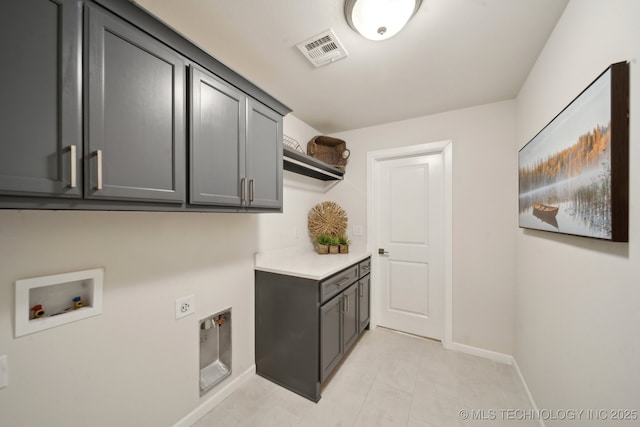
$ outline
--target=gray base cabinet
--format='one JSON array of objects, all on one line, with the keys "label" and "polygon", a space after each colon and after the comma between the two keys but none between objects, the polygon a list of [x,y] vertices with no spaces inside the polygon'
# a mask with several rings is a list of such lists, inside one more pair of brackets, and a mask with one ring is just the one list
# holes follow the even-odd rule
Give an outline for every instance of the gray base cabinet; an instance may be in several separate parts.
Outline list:
[{"label": "gray base cabinet", "polygon": [[321,386],[331,375],[369,323],[369,272],[370,258],[322,280],[315,280],[261,271],[255,271],[255,288],[256,370],[258,374],[315,402],[320,399]]},{"label": "gray base cabinet", "polygon": [[321,356],[320,360],[321,368],[320,382],[324,381],[329,375],[340,361],[344,353],[343,348],[343,322],[342,318],[343,312],[343,298],[335,298],[320,308],[320,334],[321,344],[320,346]]},{"label": "gray base cabinet", "polygon": [[256,373],[313,401],[318,401],[320,397],[320,347],[319,288],[318,281],[260,271],[256,271],[255,286],[255,353]]},{"label": "gray base cabinet", "polygon": [[360,301],[357,298],[358,284],[354,283],[337,297],[335,297],[329,302],[321,306],[320,311],[321,315],[320,324],[321,348],[321,361],[320,381],[322,382],[329,377],[342,358],[355,342],[359,336],[360,330],[360,326],[358,314],[358,305]]},{"label": "gray base cabinet", "polygon": [[370,318],[370,310],[369,306],[370,296],[370,274],[367,274],[359,280],[358,285],[359,311],[359,331],[361,332],[368,326]]},{"label": "gray base cabinet", "polygon": [[353,284],[351,287],[344,291],[342,295],[344,308],[343,311],[343,324],[342,328],[343,332],[343,352],[346,353],[355,342],[359,335],[359,328],[358,305],[359,301],[357,297],[357,284]]}]

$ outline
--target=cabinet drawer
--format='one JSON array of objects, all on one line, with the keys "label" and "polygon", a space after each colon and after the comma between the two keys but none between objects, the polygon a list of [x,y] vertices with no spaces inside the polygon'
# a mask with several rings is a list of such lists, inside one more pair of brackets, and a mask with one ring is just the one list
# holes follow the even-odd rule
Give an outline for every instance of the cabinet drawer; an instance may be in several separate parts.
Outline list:
[{"label": "cabinet drawer", "polygon": [[339,292],[347,287],[358,279],[358,265],[355,265],[321,282],[320,281],[321,303],[323,303]]},{"label": "cabinet drawer", "polygon": [[369,258],[359,263],[359,277],[361,278],[370,273],[371,261],[372,260]]}]

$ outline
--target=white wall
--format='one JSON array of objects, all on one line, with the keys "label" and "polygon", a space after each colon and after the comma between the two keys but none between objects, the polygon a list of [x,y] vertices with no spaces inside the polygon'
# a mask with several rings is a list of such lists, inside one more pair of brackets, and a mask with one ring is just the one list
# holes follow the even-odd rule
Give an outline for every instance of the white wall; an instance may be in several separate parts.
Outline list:
[{"label": "white wall", "polygon": [[[258,216],[238,214],[29,211],[0,211],[0,354],[9,355],[9,387],[0,390],[0,426],[64,425],[69,426],[171,426],[201,403],[198,382],[199,344],[198,318],[233,306],[233,373],[230,381],[254,365],[253,310],[253,254],[256,249]],[[13,338],[14,282],[19,279],[92,268],[105,267],[104,310],[102,315],[19,338]],[[195,295],[196,314],[175,321],[174,299],[191,294]]]},{"label": "white wall", "polygon": [[[324,194],[321,187],[285,172],[285,214],[238,214],[122,212],[0,211],[0,355],[7,355],[9,363],[9,387],[0,390],[0,426],[62,425],[93,426],[162,426],[174,424],[254,365],[254,252],[294,246],[311,246],[306,235],[306,213]],[[15,280],[86,269],[105,267],[104,310],[102,315],[19,338],[13,338]],[[229,307],[233,306],[233,372],[230,378],[200,399],[198,386],[199,340],[198,319]],[[290,114],[285,119],[284,132],[304,142],[319,133]],[[197,314],[175,321],[174,299],[194,294]]]},{"label": "white wall", "polygon": [[345,182],[327,194],[346,209],[350,217],[350,223],[367,225],[366,200],[366,153],[375,150],[447,140],[453,140],[453,338],[455,342],[511,355],[513,350],[514,304],[514,230],[517,226],[515,217],[517,210],[513,196],[516,189],[516,166],[513,155],[513,141],[515,137],[515,102],[507,101],[346,132],[334,135],[345,140],[352,153],[348,164]]},{"label": "white wall", "polygon": [[[321,181],[290,172],[284,170],[283,177],[283,214],[269,214],[261,215],[259,219],[259,251],[262,252],[283,249],[287,249],[312,251],[314,246],[308,234],[307,221],[307,215],[309,211],[315,204],[325,200],[327,185]],[[284,134],[294,139],[305,150],[308,141],[320,133],[290,113],[285,117],[283,126]]]},{"label": "white wall", "polygon": [[[517,150],[531,138],[610,64],[624,60],[631,60],[630,139],[630,224],[628,244],[603,242],[584,238],[521,230],[517,232],[516,346],[515,357],[539,408],[640,409],[640,266],[638,214],[640,175],[640,69],[637,62],[640,52],[640,3],[636,0],[571,0],[517,98]],[[592,425],[637,425],[638,421],[625,423],[609,420],[597,422]],[[559,422],[548,421],[547,425],[584,425],[584,422]]]}]

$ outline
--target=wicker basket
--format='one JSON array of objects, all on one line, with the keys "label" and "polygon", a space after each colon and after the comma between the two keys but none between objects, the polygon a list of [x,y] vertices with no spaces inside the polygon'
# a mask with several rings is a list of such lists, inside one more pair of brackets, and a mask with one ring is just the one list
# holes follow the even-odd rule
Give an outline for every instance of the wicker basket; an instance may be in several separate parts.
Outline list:
[{"label": "wicker basket", "polygon": [[351,152],[346,147],[346,142],[339,139],[326,136],[316,136],[307,143],[307,154],[332,166],[344,170]]}]

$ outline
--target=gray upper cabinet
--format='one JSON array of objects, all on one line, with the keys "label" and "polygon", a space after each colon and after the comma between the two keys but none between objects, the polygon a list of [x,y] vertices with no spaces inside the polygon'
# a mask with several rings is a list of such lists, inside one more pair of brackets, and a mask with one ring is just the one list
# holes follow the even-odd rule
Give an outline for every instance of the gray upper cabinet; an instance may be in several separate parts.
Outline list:
[{"label": "gray upper cabinet", "polygon": [[197,204],[228,205],[253,208],[282,208],[282,119],[281,115],[251,98],[227,83],[204,70],[191,65],[191,82],[190,203]]},{"label": "gray upper cabinet", "polygon": [[281,115],[249,97],[247,111],[247,170],[246,174],[248,189],[249,206],[265,208],[282,208],[282,164],[283,119]]},{"label": "gray upper cabinet", "polygon": [[2,132],[2,152],[0,156],[0,194],[24,196],[81,197],[82,181],[81,167],[82,151],[80,98],[81,94],[80,55],[81,9],[77,0],[10,0],[3,1],[0,16],[0,44],[5,61],[0,69],[0,128]]},{"label": "gray upper cabinet", "polygon": [[245,94],[225,83],[211,74],[192,65],[190,72],[191,92],[190,191],[190,202],[198,204],[226,205],[239,206],[243,204],[245,196],[244,179],[245,164],[246,112],[247,98]]},{"label": "gray upper cabinet", "polygon": [[0,45],[6,62],[0,69],[0,127],[2,134],[0,149],[0,209],[49,209],[256,212],[276,212],[282,209],[282,118],[290,109],[152,16],[133,1],[111,0],[4,0],[0,17]]},{"label": "gray upper cabinet", "polygon": [[186,190],[185,135],[185,62],[182,57],[140,30],[96,7],[85,6],[85,73],[87,85],[85,103],[85,145],[87,149],[85,156],[85,198],[96,199],[172,202],[184,203]]}]

